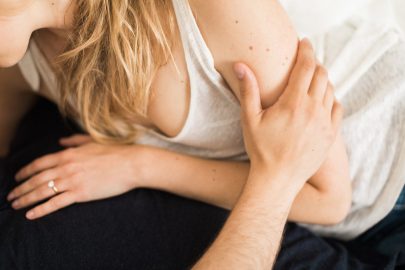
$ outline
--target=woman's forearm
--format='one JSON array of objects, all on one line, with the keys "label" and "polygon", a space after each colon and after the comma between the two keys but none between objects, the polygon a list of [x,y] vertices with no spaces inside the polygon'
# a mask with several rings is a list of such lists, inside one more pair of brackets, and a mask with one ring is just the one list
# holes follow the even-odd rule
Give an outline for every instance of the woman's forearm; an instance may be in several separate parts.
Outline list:
[{"label": "woman's forearm", "polygon": [[220,161],[204,159],[181,154],[161,149],[148,147],[143,159],[146,167],[143,171],[142,176],[141,187],[157,189],[165,191],[189,198],[201,201],[231,210],[239,197],[246,182],[249,172],[250,164],[245,162],[225,161]]},{"label": "woman's forearm", "polygon": [[[208,160],[176,153],[161,149],[155,148],[148,148],[145,160],[148,164],[141,182],[142,187],[162,190],[182,196],[211,204],[228,209],[232,209],[237,201],[245,185],[249,174],[250,163],[244,162]],[[307,223],[326,224],[335,223],[334,211],[331,211],[337,204],[332,197],[328,193],[318,190],[316,186],[306,183],[294,201],[289,217],[290,221]]]}]

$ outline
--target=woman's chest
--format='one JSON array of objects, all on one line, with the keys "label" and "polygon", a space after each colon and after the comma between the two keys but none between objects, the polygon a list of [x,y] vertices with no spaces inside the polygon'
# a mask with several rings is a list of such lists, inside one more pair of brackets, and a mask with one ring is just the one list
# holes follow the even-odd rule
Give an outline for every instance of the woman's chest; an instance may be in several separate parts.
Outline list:
[{"label": "woman's chest", "polygon": [[[173,58],[169,60],[167,64],[160,67],[152,81],[152,86],[148,109],[148,118],[136,120],[133,123],[158,130],[162,133],[170,137],[174,137],[180,132],[184,125],[188,115],[190,99],[190,85],[186,62],[181,43],[173,48]],[[50,82],[54,72],[53,64],[60,53],[60,47],[56,46],[49,46],[52,42],[52,38],[45,33],[41,33],[40,38],[34,39],[40,53],[43,57],[37,61],[36,65],[40,67],[42,61],[42,72],[40,72],[40,86],[38,94],[57,103],[57,95],[55,86]]]}]

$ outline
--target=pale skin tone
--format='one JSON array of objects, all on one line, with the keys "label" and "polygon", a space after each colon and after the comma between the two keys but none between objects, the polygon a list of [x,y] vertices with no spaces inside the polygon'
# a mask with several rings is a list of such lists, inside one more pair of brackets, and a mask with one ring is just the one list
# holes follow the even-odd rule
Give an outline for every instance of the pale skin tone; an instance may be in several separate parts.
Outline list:
[{"label": "pale skin tone", "polygon": [[[241,162],[206,160],[145,146],[107,146],[98,144],[85,137],[78,136],[61,141],[68,150],[41,158],[26,166],[16,176],[16,180],[25,182],[10,193],[9,198],[14,208],[19,209],[27,207],[45,199],[49,199],[27,213],[29,219],[38,218],[74,203],[101,199],[121,194],[132,189],[142,187],[156,188],[230,209],[234,207],[247,181],[250,164]],[[286,87],[291,70],[295,62],[298,42],[297,37],[287,17],[277,1],[226,1],[204,1],[192,0],[190,3],[197,18],[199,26],[215,60],[216,68],[230,86],[230,90],[239,98],[238,81],[232,70],[233,62],[240,61],[247,63],[256,72],[261,92],[261,102],[264,108],[274,103]],[[0,43],[0,66],[7,67],[17,62],[25,52],[32,30],[44,29],[35,39],[50,62],[63,49],[63,37],[68,31],[73,7],[66,1],[8,1],[0,2],[3,6],[0,16],[0,34],[11,42]],[[292,221],[322,224],[336,224],[344,218],[350,206],[351,196],[347,157],[342,138],[338,135],[324,163],[301,189],[292,206],[288,218]],[[188,76],[182,48],[180,44],[172,49],[180,72],[178,76],[172,62],[161,68],[154,81],[153,90],[155,94],[149,109],[149,121],[146,125],[157,129],[169,136],[176,136],[183,126],[188,112],[189,89]],[[6,153],[8,143],[19,120],[35,100],[17,67],[0,70],[0,99],[9,106],[0,107],[0,118],[5,119],[0,126],[2,153]],[[319,65],[315,70],[317,80],[313,82],[332,94],[334,88],[328,84],[327,72]],[[60,193],[57,197],[47,186],[49,179],[54,179]],[[43,87],[39,94],[50,98],[49,90]],[[10,33],[9,27],[21,27],[21,31]],[[21,3],[6,11],[6,6],[11,3]],[[21,16],[29,14],[37,14],[39,9],[41,16]],[[317,62],[312,55],[309,66]],[[220,10],[229,10],[226,14]]]},{"label": "pale skin tone", "polygon": [[246,145],[252,165],[246,185],[241,196],[223,229],[211,247],[193,269],[271,269],[273,265],[277,254],[282,233],[290,209],[295,197],[305,183],[306,179],[316,171],[325,159],[331,146],[335,140],[343,114],[340,105],[334,101],[334,97],[325,87],[315,83],[318,77],[313,64],[311,68],[303,68],[313,52],[308,42],[304,41],[300,46],[298,58],[287,87],[278,101],[266,110],[262,108],[258,83],[252,71],[245,64],[235,64],[235,70],[240,80],[243,128]]}]

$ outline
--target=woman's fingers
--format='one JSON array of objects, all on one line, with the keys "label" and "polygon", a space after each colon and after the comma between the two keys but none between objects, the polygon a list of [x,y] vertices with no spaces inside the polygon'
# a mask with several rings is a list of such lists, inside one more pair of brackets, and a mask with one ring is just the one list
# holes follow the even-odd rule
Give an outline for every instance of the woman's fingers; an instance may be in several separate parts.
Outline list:
[{"label": "woman's fingers", "polygon": [[69,149],[63,151],[45,156],[37,159],[32,162],[21,169],[15,176],[15,177],[17,181],[21,181],[30,177],[33,175],[50,168],[55,167],[68,158],[70,151]]},{"label": "woman's fingers", "polygon": [[234,69],[235,73],[239,80],[240,88],[240,100],[243,118],[248,122],[246,123],[251,123],[262,111],[260,92],[257,80],[251,69],[244,64],[240,63],[234,64]]},{"label": "woman's fingers", "polygon": [[28,211],[26,215],[27,218],[33,220],[31,219],[36,219],[44,216],[63,208],[75,203],[75,196],[73,192],[68,191],[56,196],[52,198],[46,202]]},{"label": "woman's fingers", "polygon": [[314,74],[308,94],[317,101],[322,102],[324,101],[325,94],[328,86],[328,81],[329,81],[328,77],[328,73],[326,69],[322,66],[318,65]]},{"label": "woman's fingers", "polygon": [[304,39],[300,44],[296,63],[293,69],[289,80],[288,85],[283,95],[287,95],[291,98],[295,97],[296,98],[307,94],[313,78],[316,67],[317,66],[314,51],[310,42],[308,39]]},{"label": "woman's fingers", "polygon": [[35,189],[31,191],[17,199],[12,203],[12,207],[15,209],[19,209],[27,207],[45,199],[55,196],[56,193],[60,193],[66,191],[68,188],[68,183],[66,179],[62,180],[57,179],[59,180],[53,180],[55,186],[57,190],[56,192],[52,187],[48,186],[49,181],[45,183],[44,183]]},{"label": "woman's fingers", "polygon": [[14,199],[18,198],[36,188],[42,184],[46,182],[57,178],[60,174],[60,170],[57,168],[54,169],[46,170],[34,176],[23,183],[14,189],[10,192],[7,198],[10,201]]},{"label": "woman's fingers", "polygon": [[67,147],[75,147],[92,142],[93,141],[91,137],[87,135],[79,134],[75,134],[77,135],[69,136],[71,137],[61,138],[59,141],[62,146]]}]

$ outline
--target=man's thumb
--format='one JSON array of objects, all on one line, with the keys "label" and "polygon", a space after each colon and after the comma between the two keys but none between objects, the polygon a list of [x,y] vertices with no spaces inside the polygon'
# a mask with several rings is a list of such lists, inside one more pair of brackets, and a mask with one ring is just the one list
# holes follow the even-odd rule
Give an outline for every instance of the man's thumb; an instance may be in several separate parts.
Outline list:
[{"label": "man's thumb", "polygon": [[257,80],[254,74],[250,68],[246,65],[242,63],[236,63],[234,66],[234,70],[235,74],[239,80],[240,98],[242,113],[245,115],[246,119],[252,119],[258,115],[262,111],[260,95],[260,91]]}]

